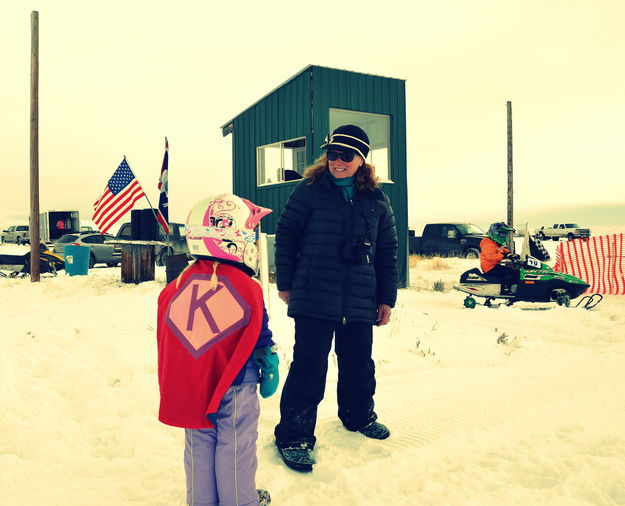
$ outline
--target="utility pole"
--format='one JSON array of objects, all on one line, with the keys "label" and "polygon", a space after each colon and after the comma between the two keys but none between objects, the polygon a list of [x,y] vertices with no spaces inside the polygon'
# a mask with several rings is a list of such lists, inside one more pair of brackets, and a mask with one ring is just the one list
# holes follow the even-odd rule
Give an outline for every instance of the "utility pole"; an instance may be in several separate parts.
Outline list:
[{"label": "utility pole", "polygon": [[39,74],[39,14],[36,10],[31,12],[31,59],[30,114],[30,210],[29,231],[30,255],[30,270],[31,282],[40,282],[40,249],[39,206],[39,133],[38,122],[39,117],[38,102]]},{"label": "utility pole", "polygon": [[[512,106],[511,101],[507,101],[507,223],[510,227],[514,227],[513,210],[513,152],[512,129]],[[514,252],[514,233],[510,231],[509,236],[508,244],[511,251]]]}]

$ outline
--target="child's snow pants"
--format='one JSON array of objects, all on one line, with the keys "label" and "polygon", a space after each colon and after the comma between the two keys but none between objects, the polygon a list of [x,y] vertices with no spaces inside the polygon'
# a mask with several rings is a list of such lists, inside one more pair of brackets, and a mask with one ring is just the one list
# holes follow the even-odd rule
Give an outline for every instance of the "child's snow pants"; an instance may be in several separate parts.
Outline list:
[{"label": "child's snow pants", "polygon": [[192,506],[240,506],[259,505],[255,482],[257,466],[256,443],[258,435],[259,402],[257,394],[257,383],[244,383],[229,388],[220,403],[216,428],[206,429],[185,429],[185,447],[184,458],[187,487],[187,503]]}]

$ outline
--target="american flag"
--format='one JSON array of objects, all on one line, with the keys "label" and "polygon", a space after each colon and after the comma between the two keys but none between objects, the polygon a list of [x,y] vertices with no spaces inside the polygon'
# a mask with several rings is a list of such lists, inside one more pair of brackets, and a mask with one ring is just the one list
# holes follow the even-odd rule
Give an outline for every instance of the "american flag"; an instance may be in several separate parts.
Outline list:
[{"label": "american flag", "polygon": [[165,139],[165,150],[158,187],[160,191],[158,211],[157,214],[157,218],[165,233],[169,235],[168,216],[168,142],[166,137]]},{"label": "american flag", "polygon": [[103,195],[94,203],[94,214],[92,220],[96,223],[102,234],[108,231],[110,227],[133,207],[134,203],[145,194],[129,166],[125,158],[124,159],[109,180]]}]

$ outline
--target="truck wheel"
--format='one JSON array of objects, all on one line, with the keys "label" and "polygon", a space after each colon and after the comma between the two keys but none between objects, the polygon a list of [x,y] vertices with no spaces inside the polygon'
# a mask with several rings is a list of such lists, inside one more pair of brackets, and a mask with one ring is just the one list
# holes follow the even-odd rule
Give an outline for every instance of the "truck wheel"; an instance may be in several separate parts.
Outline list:
[{"label": "truck wheel", "polygon": [[93,254],[94,253],[91,253],[89,259],[89,263],[88,265],[89,269],[92,269],[94,266],[96,262],[96,260]]},{"label": "truck wheel", "polygon": [[116,267],[118,264],[118,262],[108,262],[105,264],[109,267]]},{"label": "truck wheel", "polygon": [[567,236],[568,240],[570,241],[574,239],[575,239],[575,237],[573,233],[569,233]]},{"label": "truck wheel", "polygon": [[4,244],[5,242],[5,238],[3,237],[0,238],[0,243]]},{"label": "truck wheel", "polygon": [[474,248],[468,248],[464,253],[464,257],[468,259],[478,259],[480,256],[480,252],[478,249]]},{"label": "truck wheel", "polygon": [[551,238],[553,239],[551,240],[555,241],[559,241],[560,238],[555,236]]},{"label": "truck wheel", "polygon": [[21,238],[18,236],[16,239],[16,244],[19,245],[21,244]]}]

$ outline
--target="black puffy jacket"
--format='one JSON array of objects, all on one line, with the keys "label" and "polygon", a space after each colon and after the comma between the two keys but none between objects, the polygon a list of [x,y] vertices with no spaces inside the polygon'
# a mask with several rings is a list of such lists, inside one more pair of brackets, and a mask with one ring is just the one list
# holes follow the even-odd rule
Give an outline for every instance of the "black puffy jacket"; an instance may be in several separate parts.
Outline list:
[{"label": "black puffy jacket", "polygon": [[[288,316],[302,315],[345,322],[354,321],[376,324],[378,304],[395,305],[397,293],[397,253],[398,243],[393,212],[387,196],[380,190],[359,192],[347,203],[340,189],[333,184],[329,172],[324,172],[310,185],[310,179],[305,179],[295,188],[286,204],[278,221],[275,244],[276,277],[278,290],[290,290]],[[355,257],[362,248],[346,246],[350,239],[356,239],[357,244],[362,243],[360,237],[370,241],[374,256],[370,264],[360,262]]]}]

